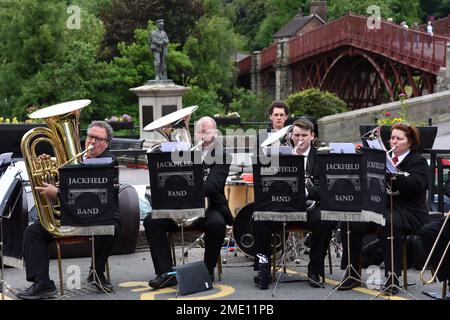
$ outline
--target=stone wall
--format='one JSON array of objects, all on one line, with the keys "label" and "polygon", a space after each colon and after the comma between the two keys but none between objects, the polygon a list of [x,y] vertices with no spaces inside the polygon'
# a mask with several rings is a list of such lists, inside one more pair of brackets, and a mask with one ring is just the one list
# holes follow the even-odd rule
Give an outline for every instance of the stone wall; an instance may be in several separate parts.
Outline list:
[{"label": "stone wall", "polygon": [[[397,101],[359,110],[352,111],[330,116],[324,117],[318,120],[320,142],[355,142],[360,141],[359,124],[375,124],[375,118],[380,118],[384,117],[384,112],[389,111],[395,117],[401,109],[401,103]],[[408,116],[410,121],[423,123],[424,125],[428,125],[428,119],[431,118],[434,124],[447,121],[450,121],[450,91],[445,91],[406,100],[408,106]]]}]

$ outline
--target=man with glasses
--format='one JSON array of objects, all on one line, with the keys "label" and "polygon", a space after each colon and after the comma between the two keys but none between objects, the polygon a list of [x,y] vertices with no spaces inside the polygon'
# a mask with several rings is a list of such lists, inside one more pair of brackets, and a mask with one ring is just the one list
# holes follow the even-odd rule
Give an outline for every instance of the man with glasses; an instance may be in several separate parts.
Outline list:
[{"label": "man with glasses", "polygon": [[[48,245],[55,240],[42,226],[38,221],[26,228],[24,238],[24,257],[26,269],[26,280],[34,283],[30,287],[17,295],[18,298],[26,300],[35,300],[53,297],[58,291],[54,283],[49,276],[49,268]],[[109,143],[112,139],[113,131],[110,125],[103,121],[93,121],[89,126],[87,132],[87,138],[85,142],[85,148],[90,150],[84,154],[83,160],[91,158],[104,158],[109,157],[113,159],[113,163],[117,165],[117,161],[113,154],[108,150]],[[96,288],[107,291],[112,291],[113,287],[106,278],[104,274],[105,270],[105,265],[112,250],[114,242],[120,231],[120,214],[118,208],[118,203],[116,203],[115,217],[116,217],[114,236],[110,235],[95,236],[95,262],[96,270],[100,283]],[[39,193],[47,198],[52,199],[57,198],[59,191],[58,187],[44,182],[42,187],[36,187]],[[90,283],[94,282],[92,272],[87,280]],[[48,155],[42,155],[38,158],[48,158]]]}]

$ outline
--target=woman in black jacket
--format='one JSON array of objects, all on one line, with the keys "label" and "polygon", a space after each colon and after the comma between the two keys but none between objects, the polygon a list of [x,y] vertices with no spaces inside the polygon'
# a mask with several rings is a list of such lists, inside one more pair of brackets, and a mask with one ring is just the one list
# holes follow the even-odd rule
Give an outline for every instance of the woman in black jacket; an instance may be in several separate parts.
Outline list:
[{"label": "woman in black jacket", "polygon": [[[399,171],[403,173],[395,176],[388,175],[386,179],[393,192],[393,217],[392,222],[390,209],[391,199],[388,194],[388,207],[385,217],[385,225],[381,226],[371,223],[350,223],[350,254],[352,266],[358,270],[363,236],[376,231],[383,249],[383,258],[385,266],[385,276],[388,277],[391,273],[391,245],[390,241],[391,223],[393,227],[393,246],[394,268],[393,272],[398,277],[393,280],[397,286],[402,267],[402,247],[404,236],[412,234],[417,234],[421,227],[427,223],[429,218],[426,202],[426,193],[428,186],[428,176],[429,168],[425,159],[417,153],[420,143],[418,130],[413,125],[397,124],[392,127],[391,132],[390,147],[394,148],[392,160]],[[347,243],[346,224],[342,229],[344,252],[342,260],[342,270],[347,266]],[[348,290],[358,286],[360,282],[349,277],[339,289]],[[393,294],[397,293],[396,287],[389,291]],[[386,286],[392,283],[389,277]],[[358,278],[357,274],[352,274],[353,278]]]}]

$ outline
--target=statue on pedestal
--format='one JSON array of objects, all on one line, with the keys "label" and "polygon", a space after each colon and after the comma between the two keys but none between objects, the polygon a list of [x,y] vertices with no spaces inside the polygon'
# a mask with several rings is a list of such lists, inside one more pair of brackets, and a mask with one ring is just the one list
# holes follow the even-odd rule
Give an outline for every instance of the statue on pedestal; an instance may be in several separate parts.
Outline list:
[{"label": "statue on pedestal", "polygon": [[154,56],[155,76],[155,82],[166,82],[167,78],[166,60],[168,49],[167,50],[169,40],[165,31],[163,30],[164,26],[164,19],[160,19],[156,21],[157,29],[152,32],[149,37],[149,41],[150,49]]}]

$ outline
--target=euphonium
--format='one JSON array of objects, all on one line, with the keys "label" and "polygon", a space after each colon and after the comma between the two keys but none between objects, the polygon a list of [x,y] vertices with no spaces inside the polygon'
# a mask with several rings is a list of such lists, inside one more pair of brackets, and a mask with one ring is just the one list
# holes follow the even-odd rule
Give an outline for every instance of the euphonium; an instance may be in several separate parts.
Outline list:
[{"label": "euphonium", "polygon": [[[21,149],[25,162],[40,222],[44,229],[52,235],[56,237],[63,237],[65,233],[61,230],[60,217],[60,205],[58,199],[49,199],[39,194],[34,187],[43,186],[43,182],[54,184],[58,184],[58,168],[65,164],[70,163],[74,164],[79,163],[78,157],[82,154],[81,150],[79,130],[79,118],[82,108],[90,104],[91,100],[77,100],[54,105],[34,112],[29,117],[33,119],[43,118],[49,128],[34,128],[27,132],[23,137],[21,143]],[[42,159],[36,153],[36,147],[41,144],[47,144],[51,146],[55,157]]]}]

